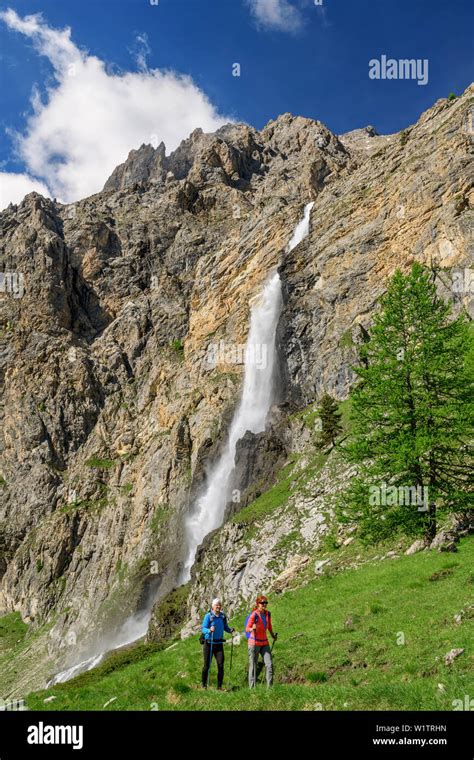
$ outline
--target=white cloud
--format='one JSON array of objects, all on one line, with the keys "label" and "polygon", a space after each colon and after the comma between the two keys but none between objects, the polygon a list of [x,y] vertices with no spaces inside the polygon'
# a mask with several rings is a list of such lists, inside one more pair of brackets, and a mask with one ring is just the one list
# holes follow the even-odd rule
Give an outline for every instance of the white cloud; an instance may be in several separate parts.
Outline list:
[{"label": "white cloud", "polygon": [[139,70],[146,71],[148,67],[147,64],[147,58],[151,53],[151,49],[149,44],[148,35],[145,33],[135,35],[134,46],[129,50],[136,63]]},{"label": "white cloud", "polygon": [[247,0],[247,3],[259,25],[267,29],[290,32],[295,32],[302,28],[302,17],[300,11],[287,0]]},{"label": "white cloud", "polygon": [[32,97],[33,113],[28,119],[25,131],[16,135],[17,149],[29,172],[45,182],[53,195],[64,202],[72,202],[100,190],[115,166],[124,161],[131,149],[147,143],[164,140],[168,151],[172,150],[198,126],[205,131],[213,131],[229,120],[219,115],[215,108],[190,77],[167,71],[146,69],[146,36],[137,41],[141,44],[140,72],[110,73],[102,60],[80,49],[71,41],[71,29],[58,30],[50,28],[39,13],[21,18],[12,9],[0,12],[0,17],[9,28],[30,38],[39,54],[47,57],[53,66],[55,83],[47,92],[45,103],[34,90]]},{"label": "white cloud", "polygon": [[35,191],[45,196],[49,196],[48,188],[43,183],[38,181],[26,174],[9,173],[5,172],[0,172],[0,210],[6,208],[10,202],[14,204],[20,203],[26,194]]}]

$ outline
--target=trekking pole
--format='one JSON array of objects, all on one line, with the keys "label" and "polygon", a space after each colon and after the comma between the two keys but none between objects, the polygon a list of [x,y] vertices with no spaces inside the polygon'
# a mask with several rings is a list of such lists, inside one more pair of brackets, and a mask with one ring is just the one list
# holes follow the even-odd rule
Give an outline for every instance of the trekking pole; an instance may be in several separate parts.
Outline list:
[{"label": "trekking pole", "polygon": [[229,674],[229,678],[231,689],[232,687],[232,667],[233,657],[234,639],[234,635],[232,632],[231,647],[230,667]]},{"label": "trekking pole", "polygon": [[278,635],[278,633],[275,633],[275,634],[270,651],[271,656],[272,655],[274,646],[276,642]]},{"label": "trekking pole", "polygon": [[273,649],[278,636],[278,633],[276,633],[272,643],[271,650],[271,654],[273,651]]},{"label": "trekking pole", "polygon": [[211,631],[211,636],[210,653],[208,667],[207,681],[207,685],[209,688],[210,675],[210,671],[212,662],[212,658],[213,638],[213,631]]}]

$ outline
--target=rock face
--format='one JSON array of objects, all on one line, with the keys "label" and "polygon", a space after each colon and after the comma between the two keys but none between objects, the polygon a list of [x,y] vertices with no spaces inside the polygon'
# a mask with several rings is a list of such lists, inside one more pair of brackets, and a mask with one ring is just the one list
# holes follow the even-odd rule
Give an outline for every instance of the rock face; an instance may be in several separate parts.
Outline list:
[{"label": "rock face", "polygon": [[344,397],[351,375],[347,359],[369,325],[375,301],[384,291],[386,279],[399,267],[404,267],[416,260],[439,269],[438,283],[443,296],[464,304],[473,313],[472,287],[466,270],[473,262],[472,209],[474,194],[470,164],[472,157],[472,138],[465,126],[465,114],[472,106],[472,87],[456,104],[456,111],[451,111],[447,101],[440,101],[422,116],[417,123],[364,160],[358,150],[360,165],[337,182],[330,183],[319,193],[313,210],[310,236],[282,260],[281,271],[286,293],[286,306],[280,324],[280,341],[288,374],[288,397],[300,403],[308,403],[320,395],[323,388],[339,397]]},{"label": "rock face", "polygon": [[[471,287],[453,287],[454,278],[465,285],[471,260],[473,182],[468,168],[473,145],[467,117],[473,102],[473,87],[455,101],[439,101],[402,135],[377,136],[372,129],[337,137],[319,122],[284,114],[259,132],[245,125],[228,125],[209,135],[197,130],[168,157],[164,147],[142,146],[114,171],[101,193],[66,207],[33,194],[0,214],[1,271],[15,275],[23,292],[9,288],[5,277],[0,298],[0,380],[2,391],[0,454],[0,614],[17,609],[35,629],[48,624],[52,652],[73,661],[107,630],[173,590],[183,558],[183,518],[204,478],[205,465],[217,456],[240,393],[243,366],[220,361],[212,367],[206,359],[210,344],[245,344],[249,321],[249,304],[273,268],[279,267],[285,297],[278,332],[280,367],[279,409],[266,434],[243,439],[239,445],[236,485],[243,493],[240,509],[271,485],[279,468],[292,453],[304,450],[306,433],[287,419],[326,391],[344,399],[351,384],[354,348],[369,325],[376,300],[395,267],[407,268],[414,259],[439,266],[439,290],[467,306]],[[266,557],[250,568],[248,558],[255,549],[239,545],[239,523],[232,518],[222,532],[221,546],[231,565],[226,569],[235,599],[253,594],[265,576],[270,584],[285,568],[269,569],[270,555],[280,539],[294,531],[299,557],[322,537],[326,504],[299,496],[279,524],[268,523],[271,539]],[[313,199],[310,235],[289,254],[285,248],[304,205]],[[199,609],[198,595],[211,589],[217,578],[201,583],[198,561],[190,594],[190,615]]]},{"label": "rock face", "polygon": [[343,465],[338,457],[331,455],[322,469],[311,467],[311,444],[308,444],[304,454],[291,460],[286,467],[287,474],[273,489],[274,497],[259,509],[251,511],[244,509],[206,539],[198,551],[189,586],[187,605],[189,619],[180,634],[184,637],[195,631],[203,611],[214,596],[223,597],[226,612],[230,614],[254,600],[258,593],[280,593],[292,586],[304,584],[304,579],[323,573],[328,560],[320,561],[313,566],[309,564],[310,557],[323,547],[324,541],[330,538],[334,513],[334,497],[351,475],[351,469]]}]

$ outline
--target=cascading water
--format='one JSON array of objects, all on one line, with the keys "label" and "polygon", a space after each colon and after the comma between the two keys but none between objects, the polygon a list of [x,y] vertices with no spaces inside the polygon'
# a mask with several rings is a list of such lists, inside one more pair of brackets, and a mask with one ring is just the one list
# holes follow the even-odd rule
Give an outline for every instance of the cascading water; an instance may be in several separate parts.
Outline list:
[{"label": "cascading water", "polygon": [[[188,551],[185,565],[181,574],[180,583],[184,583],[189,579],[197,548],[207,534],[222,524],[226,505],[229,501],[237,442],[249,430],[254,433],[262,432],[265,428],[266,417],[274,399],[274,372],[276,360],[275,334],[282,304],[281,283],[278,273],[273,273],[267,281],[260,296],[252,308],[249,334],[246,349],[246,357],[251,359],[246,362],[242,398],[233,418],[226,447],[216,466],[209,476],[207,487],[203,495],[196,503],[186,523],[186,534]],[[152,606],[149,610],[140,612],[125,621],[119,631],[102,640],[101,651],[57,674],[49,681],[48,686],[65,681],[96,666],[108,652],[136,641],[146,633]],[[287,248],[289,252],[306,237],[309,231],[310,214],[313,203],[305,205],[303,217],[296,226]],[[260,361],[253,360],[257,356],[261,357]]]},{"label": "cascading water", "polygon": [[[273,273],[266,283],[258,302],[254,304],[251,312],[250,327],[246,349],[246,357],[254,357],[259,353],[266,358],[260,367],[253,361],[246,361],[242,398],[233,418],[226,446],[223,453],[209,476],[205,492],[197,501],[185,523],[187,554],[179,582],[184,583],[189,579],[197,548],[207,535],[222,524],[226,506],[229,501],[237,442],[249,431],[255,434],[264,431],[266,419],[274,397],[274,371],[276,360],[275,335],[282,304],[281,281],[278,273]],[[297,225],[288,245],[289,252],[308,234],[310,214],[313,202],[305,206],[303,217]]]},{"label": "cascading water", "polygon": [[288,244],[287,250],[291,251],[308,235],[309,231],[310,214],[314,204],[314,202],[310,202],[305,206],[303,216],[296,226],[293,234]]},{"label": "cascading water", "polygon": [[47,684],[47,688],[57,683],[62,683],[72,678],[82,672],[90,670],[100,663],[107,652],[123,647],[136,641],[144,637],[147,631],[150,615],[150,611],[137,613],[129,618],[120,626],[117,632],[112,632],[101,640],[99,651],[85,659],[56,674]]},{"label": "cascading water", "polygon": [[259,367],[256,361],[247,361],[245,371],[242,398],[232,421],[227,444],[217,464],[210,474],[205,492],[197,502],[185,524],[185,530],[187,542],[187,557],[182,573],[181,582],[185,582],[189,579],[197,548],[207,534],[223,523],[225,508],[230,498],[231,478],[234,468],[237,442],[244,436],[247,430],[257,434],[265,429],[265,420],[272,401],[275,357],[275,334],[281,308],[281,284],[279,274],[275,273],[269,279],[263,289],[260,299],[252,309],[249,334],[246,349],[246,357],[256,356],[259,352],[265,359]]}]

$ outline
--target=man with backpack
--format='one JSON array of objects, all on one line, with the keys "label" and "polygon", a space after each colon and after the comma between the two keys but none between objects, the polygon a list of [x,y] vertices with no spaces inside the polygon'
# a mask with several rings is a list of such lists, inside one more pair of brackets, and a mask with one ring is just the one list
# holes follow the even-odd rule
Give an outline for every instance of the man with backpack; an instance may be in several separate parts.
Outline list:
[{"label": "man with backpack", "polygon": [[266,670],[266,679],[268,688],[273,685],[273,668],[272,655],[267,636],[267,630],[269,631],[273,639],[276,640],[277,634],[273,632],[270,612],[267,608],[268,602],[266,597],[262,595],[257,597],[255,606],[252,612],[248,617],[246,621],[246,633],[248,640],[249,672],[248,674],[249,688],[254,688],[256,684],[257,668],[257,663],[260,655],[262,656]]},{"label": "man with backpack", "polygon": [[229,627],[226,616],[222,611],[222,606],[220,598],[215,598],[212,603],[210,611],[205,616],[202,623],[201,643],[203,644],[203,648],[204,666],[202,672],[202,684],[203,688],[207,688],[209,680],[209,673],[213,655],[217,661],[218,674],[218,689],[222,691],[222,686],[224,674],[224,632],[233,633],[234,629]]}]

